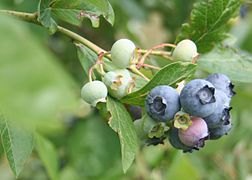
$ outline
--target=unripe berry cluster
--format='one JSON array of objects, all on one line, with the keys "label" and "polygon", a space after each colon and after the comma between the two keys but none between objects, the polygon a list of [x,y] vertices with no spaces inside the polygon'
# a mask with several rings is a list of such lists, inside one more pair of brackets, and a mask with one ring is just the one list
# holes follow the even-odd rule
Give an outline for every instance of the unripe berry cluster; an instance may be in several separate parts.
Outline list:
[{"label": "unripe berry cluster", "polygon": [[145,107],[148,115],[156,122],[164,122],[167,124],[172,124],[168,132],[169,140],[172,146],[185,152],[190,152],[194,149],[198,149],[204,146],[204,141],[208,139],[217,139],[228,133],[231,128],[231,121],[230,110],[232,109],[230,106],[231,99],[234,94],[233,87],[234,87],[229,78],[225,74],[210,74],[206,79],[195,79],[186,84],[183,88],[180,94],[174,89],[172,87],[164,85],[158,86],[151,90],[146,99]]},{"label": "unripe berry cluster", "polygon": [[132,85],[134,83],[130,73],[127,69],[131,64],[133,58],[134,52],[136,48],[133,42],[127,39],[120,39],[114,43],[111,49],[111,57],[113,65],[117,67],[118,69],[111,71],[107,72],[103,74],[102,81],[94,80],[96,81],[91,81],[83,86],[81,93],[83,100],[93,106],[96,106],[98,102],[105,102],[107,97],[108,93],[112,96],[119,99],[128,94]]}]

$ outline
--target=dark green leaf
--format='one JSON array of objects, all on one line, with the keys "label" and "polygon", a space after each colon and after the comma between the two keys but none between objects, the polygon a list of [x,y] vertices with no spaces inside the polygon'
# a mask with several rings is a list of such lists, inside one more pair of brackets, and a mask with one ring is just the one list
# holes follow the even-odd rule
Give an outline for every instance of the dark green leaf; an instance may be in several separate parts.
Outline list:
[{"label": "dark green leaf", "polygon": [[204,0],[196,3],[195,4],[190,17],[190,23],[182,25],[182,30],[177,39],[177,42],[183,39],[190,39],[194,41],[197,45],[200,53],[209,51],[213,48],[215,44],[221,42],[226,36],[224,32],[224,28],[226,27],[227,23],[234,15],[238,9],[240,5],[240,0]]},{"label": "dark green leaf", "polygon": [[80,0],[71,0],[73,1],[65,0],[55,0],[51,5],[51,9],[53,14],[60,19],[69,23],[76,25],[80,25],[81,21],[82,22],[83,18],[88,18],[91,20],[93,27],[98,27],[99,25],[99,16],[103,16],[112,26],[114,22],[114,13],[112,8],[108,0],[84,0],[86,1]]},{"label": "dark green leaf", "polygon": [[114,131],[117,132],[120,140],[121,145],[122,163],[124,174],[127,171],[133,162],[135,158],[137,147],[137,135],[134,126],[133,122],[129,114],[123,105],[123,104],[112,98],[108,97],[107,104],[107,108],[111,115],[111,117],[109,121],[109,124]]},{"label": "dark green leaf", "polygon": [[80,25],[84,18],[88,18],[91,20],[93,28],[94,27],[99,27],[100,16],[103,16],[112,26],[114,22],[114,12],[108,0],[71,0],[73,1],[65,0],[56,0],[52,1],[48,0],[40,0],[38,8],[38,21],[44,26],[50,30],[48,31],[52,34],[56,32],[57,28],[57,24],[54,19],[54,17],[56,17],[63,21],[65,21],[71,24],[76,25]]},{"label": "dark green leaf", "polygon": [[248,54],[242,53],[237,50],[230,48],[215,48],[214,50],[207,54],[202,56],[198,62],[200,68],[209,72],[212,73],[216,72],[225,74],[231,78],[232,80],[237,81],[248,83],[252,83],[252,56]]},{"label": "dark green leaf", "polygon": [[196,69],[196,65],[190,63],[186,63],[176,62],[171,64],[170,64],[161,69],[158,73],[156,73],[149,83],[148,83],[142,88],[141,89],[130,94],[121,99],[121,102],[136,105],[144,106],[144,102],[147,94],[148,94],[150,90],[159,85],[169,85],[174,86],[179,82],[187,78],[192,75],[195,71]]},{"label": "dark green leaf", "polygon": [[42,136],[38,134],[36,134],[36,149],[40,158],[42,161],[47,171],[50,178],[50,179],[54,180],[58,180],[58,175],[59,177],[58,170],[58,159],[56,150],[53,144],[48,140]]},{"label": "dark green leaf", "polygon": [[8,160],[10,166],[12,170],[16,177],[19,175],[25,163],[29,157],[33,149],[34,141],[33,134],[25,129],[21,126],[16,124],[12,121],[7,120],[4,116],[0,115],[0,130],[2,142],[3,147]]},{"label": "dark green leaf", "polygon": [[52,34],[56,32],[57,30],[57,25],[53,18],[52,17],[52,13],[50,8],[48,8],[50,5],[50,0],[41,0],[39,1],[38,10],[38,16],[37,20],[45,27],[48,29],[50,34]]}]

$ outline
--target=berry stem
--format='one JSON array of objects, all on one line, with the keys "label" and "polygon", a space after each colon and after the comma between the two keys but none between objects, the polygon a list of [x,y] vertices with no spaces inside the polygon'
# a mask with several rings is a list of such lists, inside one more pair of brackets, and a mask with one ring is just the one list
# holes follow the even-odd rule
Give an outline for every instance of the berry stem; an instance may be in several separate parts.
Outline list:
[{"label": "berry stem", "polygon": [[147,64],[142,64],[142,67],[146,67],[157,70],[158,70],[162,69],[160,68],[159,67]]},{"label": "berry stem", "polygon": [[92,82],[92,76],[94,65],[93,66],[89,68],[88,74],[89,82]]},{"label": "berry stem", "polygon": [[138,69],[142,67],[147,57],[151,54],[153,50],[162,48],[166,47],[170,47],[175,48],[176,46],[176,45],[168,43],[162,43],[164,44],[160,44],[153,47],[146,51],[146,52],[139,61],[137,65],[137,67]]},{"label": "berry stem", "polygon": [[[157,51],[153,50],[151,53],[151,55],[162,56],[166,57],[169,56],[167,57],[171,56],[171,52],[165,51],[161,51],[155,50]],[[142,54],[144,54],[148,52],[150,50],[142,49],[138,49],[138,52]]]},{"label": "berry stem", "polygon": [[90,67],[88,72],[89,82],[92,82],[92,76],[93,70],[97,64],[98,65],[99,65],[100,70],[100,74],[102,75],[106,74],[105,73],[103,66],[103,62],[102,60],[105,55],[109,54],[109,52],[102,52],[98,54],[98,57],[95,63],[95,64]]},{"label": "berry stem", "polygon": [[149,78],[148,78],[141,72],[137,69],[135,65],[132,65],[132,67],[131,65],[129,69],[134,73],[142,77],[147,81],[150,81]]},{"label": "berry stem", "polygon": [[197,56],[193,57],[192,62],[192,64],[196,64],[198,59],[199,59],[199,55],[200,57],[199,53]]}]

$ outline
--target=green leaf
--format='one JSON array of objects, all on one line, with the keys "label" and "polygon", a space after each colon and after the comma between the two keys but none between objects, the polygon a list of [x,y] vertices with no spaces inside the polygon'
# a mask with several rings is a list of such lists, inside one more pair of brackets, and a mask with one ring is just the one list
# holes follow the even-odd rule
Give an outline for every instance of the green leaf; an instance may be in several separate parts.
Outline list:
[{"label": "green leaf", "polygon": [[50,52],[47,48],[41,45],[36,37],[32,33],[23,23],[8,17],[0,16],[0,34],[7,34],[1,37],[0,46],[0,80],[1,84],[0,93],[0,107],[1,111],[5,116],[14,121],[24,123],[26,127],[30,127],[37,126],[37,128],[44,128],[45,132],[54,134],[63,129],[63,123],[60,121],[65,114],[75,112],[79,105],[79,96],[75,93],[81,90],[79,88],[75,83],[75,82],[58,61]]},{"label": "green leaf", "polygon": [[69,160],[69,164],[72,169],[81,176],[77,179],[97,179],[98,176],[102,176],[108,171],[115,168],[120,160],[120,146],[119,141],[116,134],[107,124],[101,117],[95,114],[87,118],[81,120],[77,125],[71,132],[67,140],[67,153]]},{"label": "green leaf", "polygon": [[88,75],[89,68],[93,65],[94,65],[98,57],[96,53],[91,50],[87,47],[79,43],[75,43],[77,50],[77,54],[80,62],[83,68],[86,75]]},{"label": "green leaf", "polygon": [[237,50],[230,48],[215,48],[215,49],[207,54],[204,55],[199,59],[198,64],[200,68],[211,73],[221,73],[225,74],[231,78],[232,80],[247,83],[251,83],[252,81],[252,56],[248,54],[243,53]]},{"label": "green leaf", "polygon": [[144,106],[144,102],[146,97],[150,90],[159,85],[167,85],[174,86],[179,82],[190,77],[195,71],[197,66],[193,64],[189,63],[176,62],[166,66],[163,68],[157,73],[155,75],[151,80],[151,81],[146,84],[143,88],[128,95],[121,99],[121,102],[129,104],[136,105]]},{"label": "green leaf", "polygon": [[54,180],[58,180],[59,178],[58,166],[59,167],[58,163],[58,159],[56,150],[54,146],[49,140],[38,134],[36,134],[36,149],[40,158],[41,159],[50,178],[50,179]]},{"label": "green leaf", "polygon": [[10,121],[6,119],[3,115],[0,115],[0,129],[2,144],[6,155],[10,166],[12,170],[16,177],[18,177],[25,163],[29,157],[33,149],[34,141],[33,134],[22,127],[20,123],[19,125],[13,123],[13,121]]},{"label": "green leaf", "polygon": [[126,173],[129,168],[133,162],[135,158],[137,147],[138,147],[137,136],[134,126],[133,122],[129,114],[125,108],[121,103],[114,99],[110,97],[108,97],[107,104],[107,108],[111,115],[109,122],[110,127],[118,134],[120,141],[121,145],[122,163],[124,173]]},{"label": "green leaf", "polygon": [[52,17],[52,13],[50,8],[48,8],[50,5],[50,0],[41,0],[39,1],[38,10],[38,19],[37,17],[38,22],[39,22],[45,27],[48,29],[50,34],[54,34],[57,30],[57,24]]},{"label": "green leaf", "polygon": [[201,53],[209,51],[213,48],[216,43],[220,43],[222,40],[226,38],[225,32],[225,28],[228,22],[235,14],[239,8],[240,4],[240,0],[204,0],[196,3],[195,4],[190,17],[190,24],[183,24],[181,32],[177,38],[177,42],[183,39],[190,39],[194,41],[197,45],[199,52]]},{"label": "green leaf", "polygon": [[[83,68],[86,75],[88,75],[88,71],[91,66],[94,65],[97,60],[98,56],[96,53],[84,45],[79,43],[75,43],[77,50],[77,54],[80,62]],[[103,57],[104,66],[105,70],[110,71],[117,69],[118,68],[114,66],[110,60],[105,57]]]}]

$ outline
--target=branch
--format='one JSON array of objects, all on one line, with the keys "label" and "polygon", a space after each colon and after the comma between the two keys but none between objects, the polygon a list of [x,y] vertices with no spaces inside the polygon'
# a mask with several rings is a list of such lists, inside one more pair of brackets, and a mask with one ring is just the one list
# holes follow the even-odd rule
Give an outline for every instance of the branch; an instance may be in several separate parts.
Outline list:
[{"label": "branch", "polygon": [[[60,26],[57,26],[57,31],[60,32],[65,35],[69,37],[75,41],[76,41],[86,46],[92,50],[96,53],[98,54],[102,52],[106,52],[105,50],[96,45],[90,41],[79,35],[78,34],[71,31],[67,29]],[[29,13],[19,12],[8,10],[0,10],[0,14],[3,14],[10,15],[19,19],[23,21],[24,21],[36,24],[42,26],[40,22],[37,20],[38,14],[36,13]]]}]

